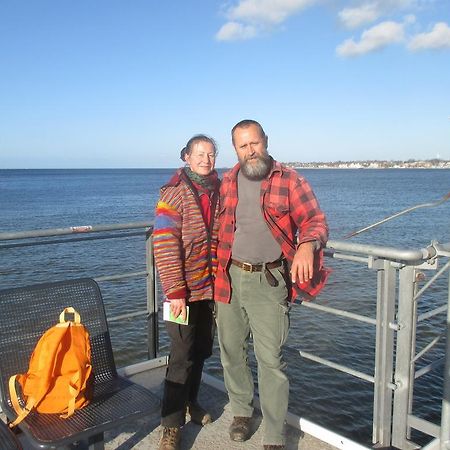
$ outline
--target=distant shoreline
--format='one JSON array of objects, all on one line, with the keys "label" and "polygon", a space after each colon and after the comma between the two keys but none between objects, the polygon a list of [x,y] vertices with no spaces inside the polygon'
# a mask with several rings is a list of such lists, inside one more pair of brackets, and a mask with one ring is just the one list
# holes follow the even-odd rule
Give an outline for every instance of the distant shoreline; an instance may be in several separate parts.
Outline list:
[{"label": "distant shoreline", "polygon": [[[450,169],[450,160],[433,159],[429,160],[416,160],[410,159],[405,161],[370,160],[352,161],[318,162],[285,162],[279,161],[286,166],[295,169]],[[80,167],[68,168],[0,168],[0,171],[48,171],[93,170],[91,171],[100,170],[165,170],[175,170],[179,167],[124,167],[120,168],[116,167],[99,167],[95,168],[89,167]],[[216,169],[222,171],[229,170],[231,167],[216,167]]]},{"label": "distant shoreline", "polygon": [[317,170],[315,169],[326,170],[352,170],[359,169],[364,170],[371,169],[378,170],[399,169],[403,170],[422,169],[450,170],[450,165],[446,167],[387,167],[347,167],[325,166],[295,166],[287,164],[283,164],[286,166],[295,169],[312,169]]},{"label": "distant shoreline", "polygon": [[413,160],[412,159],[404,161],[369,160],[363,161],[348,161],[326,162],[312,162],[308,163],[294,162],[289,162],[283,163],[287,166],[296,169],[450,169],[450,161],[448,160],[435,159],[429,160]]}]

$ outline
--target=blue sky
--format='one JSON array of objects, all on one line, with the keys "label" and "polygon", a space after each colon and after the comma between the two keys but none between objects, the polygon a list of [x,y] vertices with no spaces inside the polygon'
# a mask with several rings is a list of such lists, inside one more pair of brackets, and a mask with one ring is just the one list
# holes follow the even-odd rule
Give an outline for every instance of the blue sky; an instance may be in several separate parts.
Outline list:
[{"label": "blue sky", "polygon": [[269,136],[269,151],[279,161],[324,161],[369,159],[450,158],[450,6],[448,0],[232,0],[228,1],[60,0],[2,0],[0,4],[0,168],[176,167],[181,164],[178,153],[192,134],[205,133],[215,137],[219,146],[218,167],[229,166],[236,161],[229,134],[232,126],[241,119],[252,118],[261,122]]}]

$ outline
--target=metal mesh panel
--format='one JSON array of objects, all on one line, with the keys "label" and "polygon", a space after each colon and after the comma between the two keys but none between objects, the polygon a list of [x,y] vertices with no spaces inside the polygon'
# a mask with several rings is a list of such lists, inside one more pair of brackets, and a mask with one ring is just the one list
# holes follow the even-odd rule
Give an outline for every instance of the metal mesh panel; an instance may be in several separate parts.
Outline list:
[{"label": "metal mesh panel", "polygon": [[73,441],[73,435],[78,434],[77,439],[101,432],[109,429],[120,421],[134,417],[138,417],[154,410],[151,406],[156,404],[155,399],[146,389],[122,378],[117,379],[95,385],[94,402],[77,412],[71,418],[55,420],[55,414],[43,414],[32,412],[26,419],[26,425],[32,430],[36,439],[43,443],[57,441],[61,444]]},{"label": "metal mesh panel", "polygon": [[80,313],[81,321],[89,331],[91,340],[93,369],[95,374],[94,399],[90,405],[78,411],[69,419],[60,419],[57,414],[39,414],[33,411],[20,426],[27,434],[31,434],[42,444],[51,443],[61,445],[90,436],[111,428],[119,422],[153,412],[158,406],[158,400],[147,390],[117,376],[101,294],[97,284],[92,279],[81,279],[0,291],[0,373],[3,408],[10,418],[16,417],[10,405],[8,389],[8,380],[11,375],[26,372],[31,354],[38,340],[45,331],[58,322],[61,311],[66,307],[72,306]]}]

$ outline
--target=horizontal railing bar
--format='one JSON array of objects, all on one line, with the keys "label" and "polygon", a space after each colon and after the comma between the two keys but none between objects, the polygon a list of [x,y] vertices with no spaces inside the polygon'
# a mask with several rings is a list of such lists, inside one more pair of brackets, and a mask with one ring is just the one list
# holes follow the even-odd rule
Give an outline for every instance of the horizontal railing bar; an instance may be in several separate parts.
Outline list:
[{"label": "horizontal railing bar", "polygon": [[136,312],[124,314],[123,315],[115,316],[108,318],[108,323],[111,322],[115,322],[127,319],[141,316],[146,315],[148,315],[148,311],[146,310],[142,310]]},{"label": "horizontal railing bar", "polygon": [[440,438],[435,438],[424,446],[420,448],[422,449],[420,450],[441,450],[440,443]]},{"label": "horizontal railing bar", "polygon": [[420,369],[415,372],[414,378],[417,379],[426,374],[438,368],[442,367],[445,362],[445,358],[443,357],[427,365]]},{"label": "horizontal railing bar", "polygon": [[5,249],[21,247],[26,247],[44,245],[48,245],[77,242],[84,241],[94,240],[113,239],[131,237],[138,236],[142,236],[147,233],[144,231],[139,231],[137,232],[120,233],[106,235],[96,236],[89,236],[74,238],[52,239],[40,241],[30,242],[23,242],[7,244],[0,244],[0,249]]},{"label": "horizontal railing bar", "polygon": [[[406,261],[418,261],[430,258],[435,255],[436,251],[432,245],[426,249],[414,250],[405,250],[389,247],[361,244],[345,241],[341,241],[329,240],[326,246],[327,249],[335,250],[366,255]],[[126,229],[145,228],[149,228],[153,226],[153,222],[134,222],[119,224],[110,224],[88,225],[49,229],[23,231],[19,232],[4,232],[0,233],[0,241],[5,240],[15,240],[28,238],[45,237],[105,231],[114,231]],[[447,244],[440,244],[441,248],[447,248]]]},{"label": "horizontal railing bar", "polygon": [[148,276],[148,272],[146,271],[140,271],[136,272],[129,272],[127,273],[108,276],[96,277],[94,279],[96,282],[111,281],[130,278],[138,277],[143,276]]},{"label": "horizontal railing bar", "polygon": [[440,335],[436,337],[420,351],[418,352],[412,360],[412,362],[416,362],[417,361],[426,353],[437,344],[443,335],[442,333],[441,335]]},{"label": "horizontal railing bar", "polygon": [[450,261],[448,261],[429,281],[418,291],[414,297],[414,300],[417,300],[429,286],[447,270],[450,266]]},{"label": "horizontal railing bar", "polygon": [[441,244],[437,242],[433,243],[433,244],[438,253],[449,253],[450,251],[450,242]]},{"label": "horizontal railing bar", "polygon": [[370,245],[353,243],[346,241],[342,241],[328,240],[326,248],[353,253],[370,255],[390,259],[406,261],[419,261],[428,259],[432,254],[430,256],[430,252],[435,253],[432,248],[413,250],[404,250],[391,247],[387,247]]},{"label": "horizontal railing bar", "polygon": [[307,308],[318,310],[339,316],[345,317],[363,322],[374,325],[376,325],[376,319],[342,310],[322,305],[316,303],[306,302],[302,302],[300,305]]},{"label": "horizontal railing bar", "polygon": [[407,422],[409,426],[426,434],[435,438],[439,437],[440,433],[440,426],[423,419],[417,417],[412,415],[407,415]]},{"label": "horizontal railing bar", "polygon": [[352,255],[348,255],[340,253],[332,252],[325,252],[325,255],[335,259],[343,260],[347,260],[356,262],[360,262],[364,264],[368,264],[370,258],[357,256]]},{"label": "horizontal railing bar", "polygon": [[335,363],[325,359],[303,351],[297,350],[298,353],[304,358],[321,364],[337,370],[354,376],[372,383],[374,383],[374,377],[347,367],[343,365]]},{"label": "horizontal railing bar", "polygon": [[419,315],[417,321],[420,322],[430,318],[447,311],[447,305],[445,305],[435,309]]},{"label": "horizontal railing bar", "polygon": [[10,240],[30,238],[55,236],[62,235],[67,235],[81,233],[85,233],[126,229],[145,228],[153,226],[153,222],[129,222],[131,223],[115,224],[106,224],[92,225],[74,226],[63,228],[46,229],[38,230],[33,230],[17,232],[4,232],[0,233],[0,240]]}]

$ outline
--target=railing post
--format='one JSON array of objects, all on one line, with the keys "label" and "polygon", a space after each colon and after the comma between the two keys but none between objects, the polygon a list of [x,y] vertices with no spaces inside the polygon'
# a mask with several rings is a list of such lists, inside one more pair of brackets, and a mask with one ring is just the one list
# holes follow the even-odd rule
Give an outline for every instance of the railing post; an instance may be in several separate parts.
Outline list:
[{"label": "railing post", "polygon": [[441,425],[440,436],[440,450],[446,450],[450,449],[450,269],[449,271],[449,276],[447,313],[446,358],[444,376],[444,389],[442,405]]},{"label": "railing post", "polygon": [[399,325],[397,336],[395,375],[394,380],[397,387],[394,392],[393,420],[392,435],[392,445],[400,449],[405,449],[418,448],[407,439],[408,431],[408,425],[410,385],[414,380],[410,370],[411,366],[411,343],[413,338],[414,304],[415,268],[412,266],[405,266],[399,270],[399,296],[397,320]]},{"label": "railing post", "polygon": [[148,351],[149,359],[156,358],[159,351],[158,308],[158,304],[156,284],[156,273],[155,268],[153,247],[152,228],[146,231],[146,266],[148,274],[146,280],[147,302],[148,319],[147,323],[148,329]]},{"label": "railing post", "polygon": [[388,385],[392,380],[393,366],[394,332],[388,325],[394,321],[395,313],[395,304],[396,270],[389,261],[384,260],[382,270],[378,270],[377,277],[377,301],[376,324],[375,370],[374,395],[373,426],[372,441],[380,447],[390,447],[391,439],[392,397],[392,390]]},{"label": "railing post", "polygon": [[[417,327],[417,313],[418,307],[417,302],[418,284],[419,276],[417,270],[414,274],[415,278],[414,283],[414,296],[412,316],[413,317],[412,324],[410,348],[410,378],[408,398],[408,414],[412,413],[413,405],[414,388],[415,372],[415,361],[416,349]],[[409,440],[411,439],[411,427],[408,426],[406,438]]]}]

